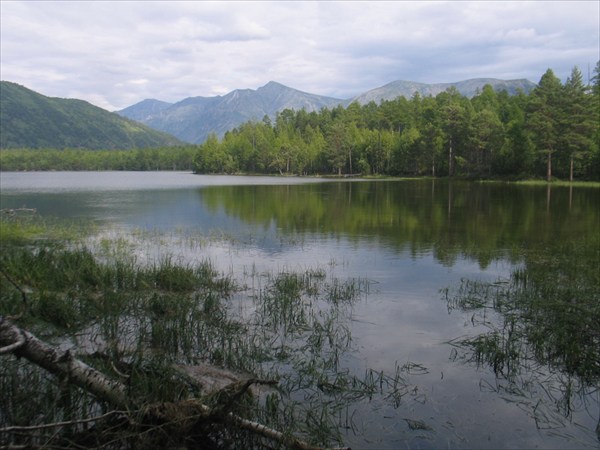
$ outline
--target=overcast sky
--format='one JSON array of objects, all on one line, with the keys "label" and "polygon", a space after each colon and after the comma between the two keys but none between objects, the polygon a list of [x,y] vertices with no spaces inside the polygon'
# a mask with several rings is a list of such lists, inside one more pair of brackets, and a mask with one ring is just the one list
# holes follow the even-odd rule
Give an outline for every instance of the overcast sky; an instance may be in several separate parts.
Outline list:
[{"label": "overcast sky", "polygon": [[588,64],[592,71],[600,56],[600,14],[598,1],[478,1],[297,2],[97,1],[0,1],[1,80],[16,82],[47,96],[83,99],[108,110],[122,109],[149,97],[174,102],[190,96],[211,96],[225,94],[237,88],[257,88],[272,80],[303,91],[340,98],[348,98],[396,80],[424,82],[450,82],[481,77],[508,79],[526,78],[536,83],[549,67],[564,81],[574,66],[579,66],[587,82]]}]

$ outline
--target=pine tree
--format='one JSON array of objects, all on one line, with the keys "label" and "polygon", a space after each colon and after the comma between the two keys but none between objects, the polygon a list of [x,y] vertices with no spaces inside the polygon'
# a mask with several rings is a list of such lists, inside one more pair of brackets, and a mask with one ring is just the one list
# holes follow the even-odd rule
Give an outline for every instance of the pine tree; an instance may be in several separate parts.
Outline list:
[{"label": "pine tree", "polygon": [[569,180],[573,182],[574,170],[574,163],[576,159],[580,160],[589,155],[593,144],[593,137],[594,129],[597,124],[594,120],[594,109],[591,102],[593,99],[592,95],[585,92],[589,89],[584,85],[582,72],[575,66],[565,84],[563,97],[565,110],[562,139],[562,144],[564,148],[568,150],[569,164]]},{"label": "pine tree", "polygon": [[548,69],[542,77],[538,85],[533,91],[529,105],[529,110],[528,125],[534,136],[534,142],[540,152],[546,155],[546,176],[549,182],[552,178],[552,158],[558,147],[561,130],[561,125],[563,122],[563,111],[561,107],[561,98],[563,87],[560,81],[554,74],[552,70]]}]

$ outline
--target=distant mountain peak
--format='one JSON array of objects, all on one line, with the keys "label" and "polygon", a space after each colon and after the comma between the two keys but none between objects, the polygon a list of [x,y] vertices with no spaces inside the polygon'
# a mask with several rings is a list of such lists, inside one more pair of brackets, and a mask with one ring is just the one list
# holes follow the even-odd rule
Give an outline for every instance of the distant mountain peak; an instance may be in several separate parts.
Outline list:
[{"label": "distant mountain peak", "polygon": [[286,86],[281,83],[274,81],[271,80],[263,86],[258,88],[257,90],[263,89],[274,88],[274,87],[279,88],[285,88],[292,89]]},{"label": "distant mountain peak", "polygon": [[260,120],[266,115],[274,119],[277,112],[287,109],[317,111],[325,107],[331,108],[340,105],[348,106],[353,100],[363,105],[372,101],[392,100],[400,96],[411,98],[417,91],[421,96],[436,95],[453,86],[463,95],[471,97],[484,88],[485,84],[489,84],[497,90],[506,90],[513,95],[520,88],[526,93],[536,85],[526,80],[501,80],[490,78],[476,78],[453,83],[442,83],[430,84],[399,80],[387,84],[346,100],[312,94],[295,89],[273,80],[256,89],[236,89],[222,96],[206,97],[190,97],[173,104],[153,100],[148,103],[144,101],[118,112],[122,115],[142,122],[158,130],[172,134],[185,141],[193,143],[202,143],[210,133],[215,133],[219,136],[249,120]]},{"label": "distant mountain peak", "polygon": [[354,97],[352,100],[362,104],[366,104],[372,101],[378,103],[384,100],[390,100],[402,96],[406,98],[411,98],[416,92],[423,96],[435,96],[451,87],[455,87],[459,93],[467,97],[472,97],[482,90],[485,85],[489,84],[497,91],[506,90],[509,94],[514,95],[520,90],[526,93],[532,90],[537,85],[525,79],[513,80],[504,80],[492,78],[475,78],[457,82],[447,83],[435,83],[429,84],[410,81],[397,80]]},{"label": "distant mountain peak", "polygon": [[[125,109],[117,112],[119,114],[130,119],[144,123],[150,120],[154,116],[158,114],[162,111],[172,106],[172,103],[170,103],[155,99],[146,99]],[[128,112],[126,114],[122,114],[123,110]]]},{"label": "distant mountain peak", "polygon": [[154,128],[174,135],[185,141],[193,143],[202,143],[211,132],[221,136],[227,131],[249,120],[261,120],[266,115],[274,118],[277,112],[287,109],[317,111],[325,107],[332,107],[341,104],[343,100],[307,93],[294,89],[274,81],[270,81],[266,84],[256,89],[236,89],[223,96],[187,98],[170,106],[158,105],[160,110],[148,110],[147,106],[157,106],[153,103],[145,104],[141,102],[118,112],[123,116],[133,118]]}]

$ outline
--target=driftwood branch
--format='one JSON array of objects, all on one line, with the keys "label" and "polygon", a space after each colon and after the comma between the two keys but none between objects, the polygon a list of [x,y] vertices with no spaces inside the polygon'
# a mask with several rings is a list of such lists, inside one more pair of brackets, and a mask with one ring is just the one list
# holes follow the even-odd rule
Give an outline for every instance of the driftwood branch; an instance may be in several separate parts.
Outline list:
[{"label": "driftwood branch", "polygon": [[330,448],[315,447],[293,436],[285,434],[281,432],[265,426],[259,423],[247,420],[233,414],[229,412],[228,418],[231,423],[235,423],[238,427],[278,442],[283,444],[295,450],[352,450],[348,447]]},{"label": "driftwood branch", "polygon": [[19,330],[19,332],[17,336],[16,335],[16,340],[11,344],[1,347],[0,348],[0,355],[14,352],[24,345],[25,345],[26,341],[26,337],[22,330]]},{"label": "driftwood branch", "polygon": [[0,433],[16,432],[33,431],[44,429],[55,428],[66,426],[97,422],[97,421],[102,420],[115,415],[124,415],[128,413],[124,411],[120,411],[114,410],[102,415],[89,418],[76,420],[56,422],[44,424],[37,425],[23,426],[12,426],[0,428]]},{"label": "driftwood branch", "polygon": [[[225,404],[212,408],[197,399],[190,399],[177,402],[151,404],[142,408],[140,400],[129,397],[125,384],[110,378],[76,358],[68,351],[62,352],[42,341],[29,332],[18,327],[5,318],[0,317],[0,350],[4,353],[11,352],[78,386],[121,411],[113,411],[114,414],[130,411],[127,415],[141,411],[144,423],[160,426],[168,425],[177,433],[181,434],[191,430],[197,424],[209,421],[222,422],[251,432],[297,450],[324,450],[319,447],[315,447],[293,436],[288,435],[255,422],[250,421],[228,411],[229,407],[247,391],[252,384],[274,384],[274,382],[251,379],[227,385],[215,394],[226,399]],[[73,422],[57,423],[35,426],[30,429],[51,428],[70,424],[95,421],[107,415]],[[24,431],[26,427],[7,427],[0,430],[1,432]],[[137,422],[130,419],[131,424]]]},{"label": "driftwood branch", "polygon": [[69,350],[62,352],[42,341],[27,331],[21,329],[4,318],[0,317],[0,346],[4,348],[16,344],[24,337],[26,341],[12,352],[16,355],[26,359],[53,374],[68,379],[72,383],[91,393],[98,398],[109,403],[118,409],[130,409],[133,405],[127,394],[126,387],[121,383],[111,379],[73,356]]},{"label": "driftwood branch", "polygon": [[13,216],[20,212],[36,214],[37,210],[33,208],[27,208],[23,207],[21,208],[9,208],[1,209],[0,211],[4,214],[11,216]]}]

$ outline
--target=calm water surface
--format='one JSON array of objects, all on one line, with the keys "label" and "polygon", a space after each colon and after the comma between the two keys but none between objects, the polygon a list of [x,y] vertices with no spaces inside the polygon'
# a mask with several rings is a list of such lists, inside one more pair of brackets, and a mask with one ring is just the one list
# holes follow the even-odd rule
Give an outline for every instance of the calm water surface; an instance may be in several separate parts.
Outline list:
[{"label": "calm water surface", "polygon": [[[442,290],[459,286],[462,279],[493,281],[507,279],[513,269],[522,265],[526,252],[542,251],[557,242],[568,242],[597,233],[600,228],[600,200],[597,189],[542,187],[439,181],[373,181],[254,177],[203,176],[169,172],[1,173],[1,208],[33,207],[43,216],[94,220],[104,236],[152,236],[136,250],[141,261],[169,254],[184,262],[208,259],[221,271],[242,278],[246,273],[324,268],[334,277],[367,279],[371,289],[353,308],[349,325],[355,350],[343,358],[343,367],[360,374],[368,368],[392,374],[398,365],[414,364],[416,370],[407,375],[414,389],[397,404],[382,397],[352,405],[354,428],[347,431],[345,444],[357,448],[594,448],[600,445],[595,431],[600,416],[598,390],[591,389],[576,399],[566,415],[544,395],[543,384],[529,392],[512,390],[488,368],[465,363],[447,342],[459,337],[476,335],[480,328],[470,312],[450,311]],[[428,428],[412,430],[406,419],[422,421]],[[189,244],[202,238],[202,246]]]}]

